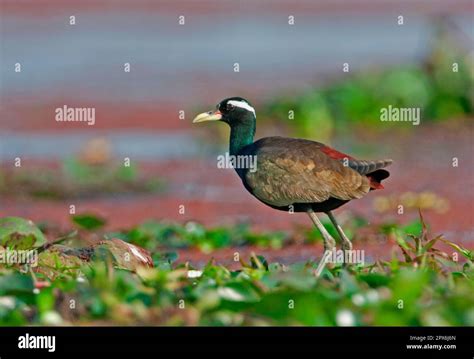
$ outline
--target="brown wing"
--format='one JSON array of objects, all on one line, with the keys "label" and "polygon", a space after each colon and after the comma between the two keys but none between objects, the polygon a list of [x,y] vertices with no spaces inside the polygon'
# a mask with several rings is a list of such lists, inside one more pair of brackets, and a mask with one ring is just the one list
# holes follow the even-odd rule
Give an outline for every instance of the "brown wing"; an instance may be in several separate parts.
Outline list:
[{"label": "brown wing", "polygon": [[330,157],[322,149],[324,145],[320,143],[306,140],[277,137],[269,137],[256,142],[253,146],[252,151],[257,157],[257,170],[253,172],[248,171],[245,176],[245,181],[255,196],[264,202],[276,206],[285,206],[296,203],[316,203],[325,201],[332,197],[343,200],[348,200],[360,198],[370,191],[370,180],[353,169],[344,165],[342,161]]}]

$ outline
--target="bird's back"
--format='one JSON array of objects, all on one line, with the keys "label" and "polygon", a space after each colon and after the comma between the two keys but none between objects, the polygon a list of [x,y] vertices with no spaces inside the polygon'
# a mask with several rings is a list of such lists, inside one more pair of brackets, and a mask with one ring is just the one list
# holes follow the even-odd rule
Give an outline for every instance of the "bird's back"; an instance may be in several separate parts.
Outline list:
[{"label": "bird's back", "polygon": [[388,177],[390,173],[382,168],[390,164],[391,160],[369,161],[361,161],[318,142],[309,140],[280,137],[265,137],[245,147],[240,151],[239,155],[256,157],[257,168],[253,170],[243,169],[238,172],[248,190],[263,202],[274,207],[284,207],[296,204],[316,204],[335,200],[344,203],[352,199],[360,198],[373,189],[382,188],[380,181]]}]

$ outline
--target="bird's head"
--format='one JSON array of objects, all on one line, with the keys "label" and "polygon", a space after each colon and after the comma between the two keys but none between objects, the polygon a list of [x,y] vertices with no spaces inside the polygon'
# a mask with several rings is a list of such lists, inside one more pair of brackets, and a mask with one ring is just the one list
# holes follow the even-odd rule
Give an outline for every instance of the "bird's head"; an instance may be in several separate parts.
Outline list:
[{"label": "bird's head", "polygon": [[217,104],[215,110],[202,113],[195,117],[193,123],[209,121],[222,121],[227,123],[231,127],[246,125],[255,125],[256,117],[255,110],[248,101],[240,97],[232,97],[224,100]]}]

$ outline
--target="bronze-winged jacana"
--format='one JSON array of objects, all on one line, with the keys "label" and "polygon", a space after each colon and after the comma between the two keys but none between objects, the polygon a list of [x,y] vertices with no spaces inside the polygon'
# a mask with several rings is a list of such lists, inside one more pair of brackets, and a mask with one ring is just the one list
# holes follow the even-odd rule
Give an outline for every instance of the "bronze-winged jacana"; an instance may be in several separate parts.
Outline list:
[{"label": "bronze-winged jacana", "polygon": [[254,142],[254,137],[256,126],[256,112],[248,101],[240,97],[232,97],[222,101],[216,106],[216,110],[200,114],[194,119],[193,123],[208,121],[223,121],[231,127],[229,154],[234,157],[256,157],[256,169],[242,168],[235,168],[246,189],[260,201],[273,208],[285,211],[306,212],[321,233],[324,240],[325,254],[316,271],[317,276],[323,270],[328,256],[335,247],[335,241],[325,228],[315,212],[323,212],[327,214],[341,239],[344,252],[352,250],[352,245],[333,215],[331,211],[354,199],[360,198],[372,190],[383,188],[381,181],[389,176],[389,172],[382,169],[392,163],[391,159],[374,161],[358,160],[318,142],[302,139],[278,137],[267,137]]}]

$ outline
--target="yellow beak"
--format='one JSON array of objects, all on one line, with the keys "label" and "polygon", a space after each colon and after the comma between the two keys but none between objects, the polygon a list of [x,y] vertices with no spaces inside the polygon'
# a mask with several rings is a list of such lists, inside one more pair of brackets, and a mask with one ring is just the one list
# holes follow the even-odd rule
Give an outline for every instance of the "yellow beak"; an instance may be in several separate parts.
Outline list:
[{"label": "yellow beak", "polygon": [[193,123],[203,122],[208,121],[217,121],[222,119],[222,115],[218,110],[214,112],[211,111],[199,114],[194,118]]}]

